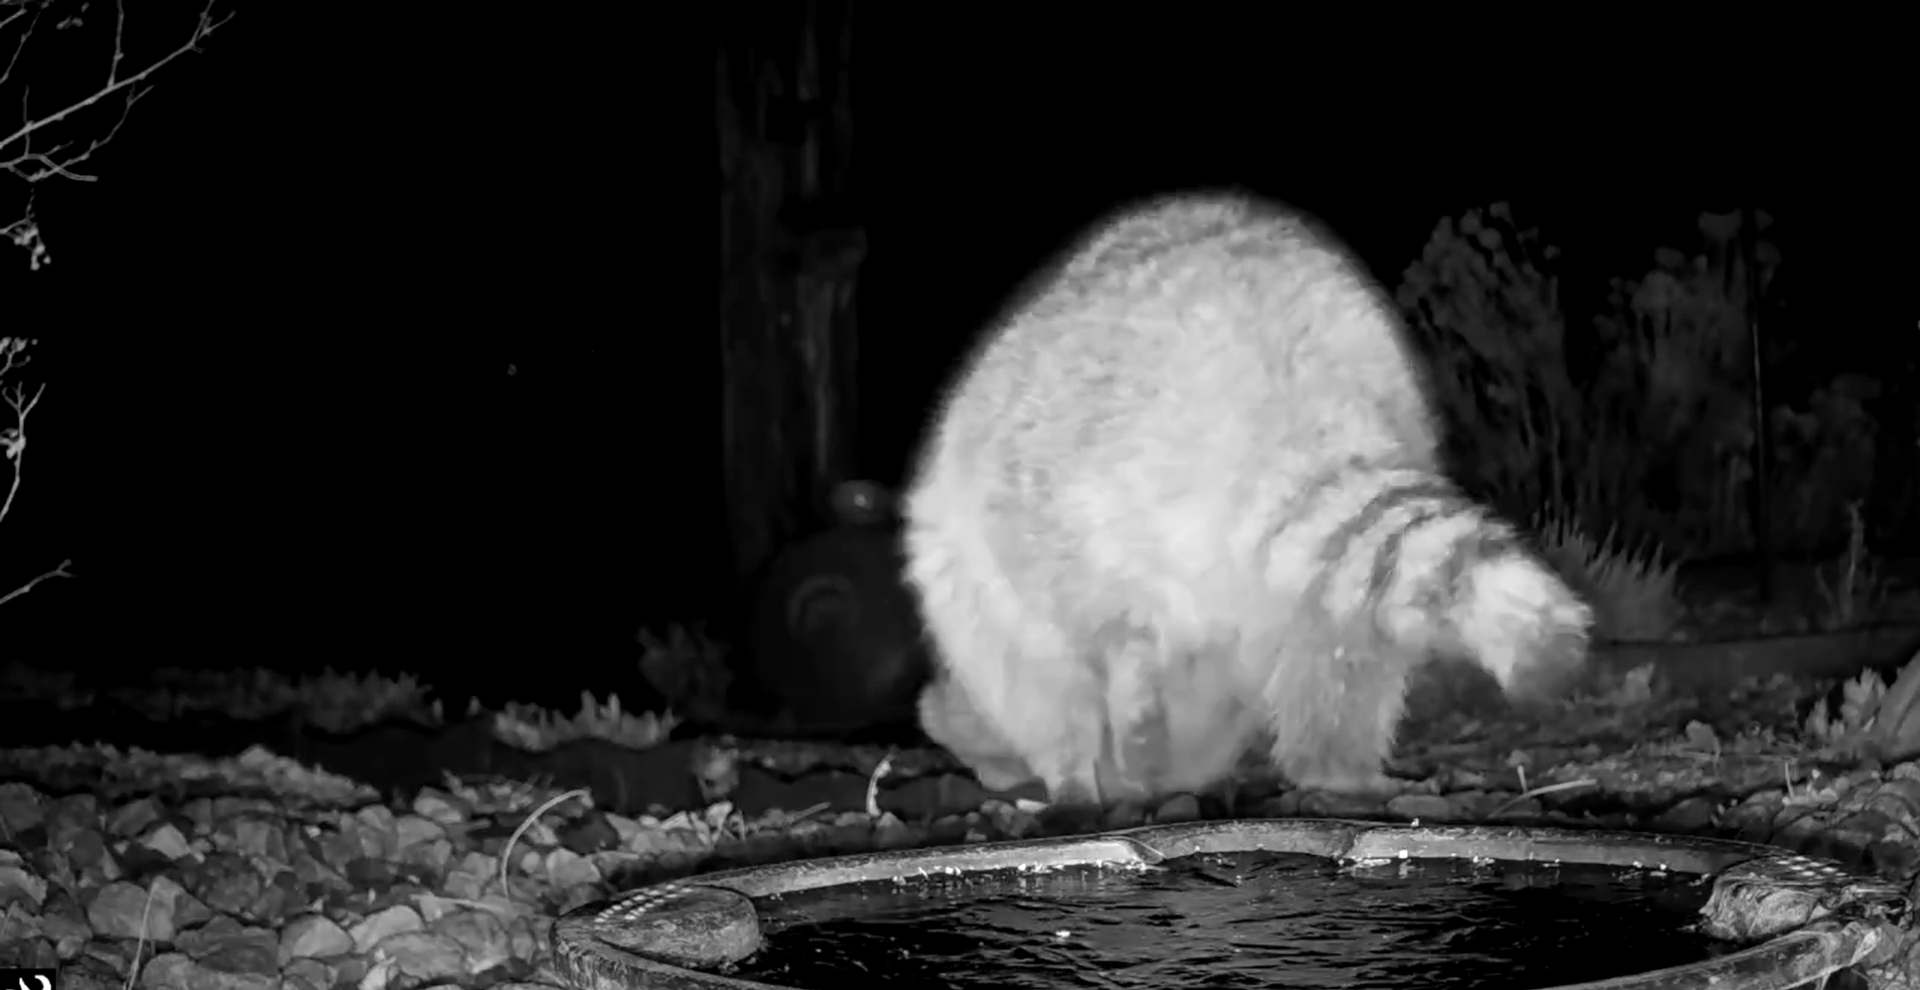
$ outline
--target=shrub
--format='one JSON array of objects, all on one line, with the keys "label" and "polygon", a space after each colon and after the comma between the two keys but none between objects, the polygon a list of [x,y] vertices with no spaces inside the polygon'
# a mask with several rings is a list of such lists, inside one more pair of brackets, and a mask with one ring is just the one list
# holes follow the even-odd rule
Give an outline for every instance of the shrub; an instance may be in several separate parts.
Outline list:
[{"label": "shrub", "polygon": [[1535,518],[1542,556],[1592,605],[1595,615],[1594,634],[1597,639],[1621,642],[1659,641],[1671,638],[1685,611],[1677,590],[1678,562],[1668,560],[1658,547],[1628,545],[1611,527],[1605,537],[1595,542],[1572,518],[1560,512],[1547,512]]}]

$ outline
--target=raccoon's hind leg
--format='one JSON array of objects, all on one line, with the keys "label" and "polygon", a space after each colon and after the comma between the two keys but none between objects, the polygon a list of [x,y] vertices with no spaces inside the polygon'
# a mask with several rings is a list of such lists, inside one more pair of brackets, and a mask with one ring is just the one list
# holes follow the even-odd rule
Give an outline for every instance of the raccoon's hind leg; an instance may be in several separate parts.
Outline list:
[{"label": "raccoon's hind leg", "polygon": [[1401,789],[1382,770],[1392,753],[1405,702],[1406,681],[1413,664],[1388,644],[1368,641],[1370,636],[1335,636],[1311,643],[1291,644],[1283,649],[1266,693],[1273,741],[1271,756],[1275,765],[1295,787],[1353,794],[1393,793]]}]

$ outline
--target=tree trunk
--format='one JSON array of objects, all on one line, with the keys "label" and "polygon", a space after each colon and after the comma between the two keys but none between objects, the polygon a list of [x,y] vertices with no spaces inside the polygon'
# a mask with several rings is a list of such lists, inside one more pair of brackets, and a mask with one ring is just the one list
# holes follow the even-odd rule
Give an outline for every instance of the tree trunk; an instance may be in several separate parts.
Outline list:
[{"label": "tree trunk", "polygon": [[749,575],[798,531],[806,508],[847,475],[854,428],[855,323],[854,288],[866,238],[851,217],[852,144],[848,77],[852,0],[814,0],[788,4],[733,1],[722,26],[717,55],[717,101],[721,195],[721,320],[725,486],[737,576]]},{"label": "tree trunk", "polygon": [[799,530],[805,505],[815,505],[848,471],[854,412],[854,282],[867,241],[863,231],[851,222],[852,117],[848,82],[852,0],[809,0],[803,4],[735,4],[720,33],[716,92],[720,138],[720,343],[722,350],[722,431],[735,575],[749,575]]}]

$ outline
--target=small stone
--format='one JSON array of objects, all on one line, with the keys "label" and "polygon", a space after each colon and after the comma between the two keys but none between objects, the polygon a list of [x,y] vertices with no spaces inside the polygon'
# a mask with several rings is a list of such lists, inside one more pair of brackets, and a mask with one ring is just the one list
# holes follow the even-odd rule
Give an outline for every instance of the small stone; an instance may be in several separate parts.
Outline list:
[{"label": "small stone", "polygon": [[192,849],[186,838],[177,827],[169,823],[164,823],[153,828],[138,840],[139,845],[170,860],[178,860],[190,854]]},{"label": "small stone", "polygon": [[249,857],[262,857],[275,862],[284,862],[287,858],[286,846],[279,822],[273,819],[254,815],[235,815],[223,819],[213,831],[211,838],[215,849]]},{"label": "small stone", "polygon": [[603,879],[593,861],[565,848],[555,848],[546,855],[544,866],[547,879],[551,882],[563,886],[593,882]]},{"label": "small stone", "polygon": [[296,959],[282,967],[282,990],[328,990],[337,985],[337,978],[331,966],[319,959]]},{"label": "small stone", "polygon": [[[350,820],[359,843],[361,853],[371,858],[391,860],[396,857],[400,847],[396,818],[390,809],[376,805],[363,809]],[[342,832],[347,831],[347,823],[343,823]]]},{"label": "small stone", "polygon": [[74,794],[56,801],[51,818],[61,820],[70,827],[91,830],[97,829],[103,825],[103,818],[100,811],[97,797],[91,794]]},{"label": "small stone", "polygon": [[1288,818],[1301,816],[1302,794],[1296,789],[1284,792],[1261,803],[1258,808],[1258,817]]},{"label": "small stone", "polygon": [[466,952],[458,942],[447,936],[420,931],[398,933],[378,943],[377,951],[392,960],[399,971],[422,983],[448,981],[467,975]]},{"label": "small stone", "polygon": [[1483,790],[1475,788],[1449,792],[1445,796],[1458,821],[1478,822],[1484,820],[1510,796],[1491,794]]},{"label": "small stone", "polygon": [[135,836],[161,818],[160,806],[152,797],[145,797],[121,805],[108,816],[107,831],[115,836],[126,837]]},{"label": "small stone", "polygon": [[1920,834],[1920,780],[1906,779],[1889,779],[1874,787],[1865,805],[1887,814],[1895,820],[1901,822],[1911,833]]},{"label": "small stone", "polygon": [[[241,926],[225,918],[220,918],[200,929],[180,934],[178,946],[206,970],[219,974],[276,977],[279,972],[279,935],[264,927]],[[187,985],[196,986],[222,985],[195,982]]]},{"label": "small stone", "polygon": [[183,870],[182,875],[195,895],[218,911],[231,914],[241,913],[257,900],[263,890],[263,878],[248,860],[230,853],[213,853],[201,862]]},{"label": "small stone", "polygon": [[905,848],[917,844],[921,838],[921,834],[888,811],[873,823],[873,837],[876,845],[883,849]]},{"label": "small stone", "polygon": [[10,905],[17,902],[23,903],[30,912],[37,912],[46,897],[48,888],[46,880],[18,866],[0,862],[0,915]]},{"label": "small stone", "polygon": [[1359,793],[1353,794],[1329,791],[1313,791],[1302,795],[1300,807],[1301,813],[1310,817],[1353,818],[1369,818],[1380,814],[1385,810],[1386,794]]},{"label": "small stone", "polygon": [[929,828],[929,839],[936,844],[951,844],[963,841],[970,826],[969,820],[978,821],[978,813],[971,813],[967,815],[949,815],[936,819]]},{"label": "small stone", "polygon": [[283,967],[295,960],[342,955],[354,950],[353,938],[334,921],[322,915],[314,914],[295,918],[286,925],[281,934],[279,960]]},{"label": "small stone", "polygon": [[0,785],[0,827],[8,836],[16,836],[44,825],[46,819],[43,800],[39,792],[23,783],[9,782]]},{"label": "small stone", "polygon": [[480,972],[504,963],[512,957],[509,934],[505,925],[498,916],[489,911],[465,910],[448,914],[434,923],[431,928],[433,932],[451,939],[462,948],[467,969],[472,972]]},{"label": "small stone", "polygon": [[464,821],[467,816],[462,807],[449,795],[436,789],[426,788],[416,795],[412,806],[415,814],[430,821],[445,825],[453,825]]},{"label": "small stone", "polygon": [[1497,821],[1520,822],[1535,820],[1543,814],[1544,810],[1539,800],[1533,797],[1519,798],[1501,794],[1501,799],[1488,813],[1487,817]]},{"label": "small stone", "polygon": [[406,815],[397,819],[395,830],[403,853],[412,846],[444,838],[447,833],[445,828],[434,821],[415,815]]},{"label": "small stone", "polygon": [[126,882],[115,882],[101,889],[87,909],[87,918],[95,933],[114,937],[136,939],[144,937],[155,942],[171,942],[175,936],[172,903],[151,895],[148,890]]},{"label": "small stone", "polygon": [[1427,822],[1443,822],[1459,820],[1459,812],[1449,800],[1438,795],[1418,794],[1401,794],[1387,801],[1386,810],[1392,816],[1410,821]]},{"label": "small stone", "polygon": [[1116,830],[1136,827],[1146,823],[1148,810],[1144,805],[1134,802],[1126,801],[1107,806],[1099,817],[1099,828],[1106,830]]},{"label": "small stone", "polygon": [[1201,810],[1198,798],[1192,794],[1179,794],[1163,802],[1154,812],[1153,819],[1156,823],[1175,823],[1197,821],[1201,816]]},{"label": "small stone", "polygon": [[221,820],[238,815],[250,815],[270,818],[278,814],[280,810],[274,803],[262,798],[229,796],[217,798],[212,802],[211,813],[213,820]]},{"label": "small stone", "polygon": [[1654,821],[1654,830],[1669,833],[1698,833],[1713,827],[1718,809],[1718,802],[1710,797],[1696,796],[1681,800],[1657,816]]},{"label": "small stone", "polygon": [[412,908],[402,905],[388,908],[364,919],[350,929],[355,952],[364,953],[369,951],[377,944],[396,934],[424,930],[424,922]]}]

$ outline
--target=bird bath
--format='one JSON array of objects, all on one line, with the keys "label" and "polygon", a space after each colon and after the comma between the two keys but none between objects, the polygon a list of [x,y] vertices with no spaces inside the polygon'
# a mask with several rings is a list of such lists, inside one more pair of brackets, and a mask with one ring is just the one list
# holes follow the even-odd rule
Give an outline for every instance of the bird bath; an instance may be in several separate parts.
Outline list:
[{"label": "bird bath", "polygon": [[1423,827],[1334,820],[1247,820],[1139,828],[1090,836],[882,852],[726,871],[648,887],[568,913],[554,927],[555,957],[564,976],[580,989],[785,987],[825,990],[855,981],[918,987],[1510,987],[1516,990],[1603,984],[1610,990],[1676,990],[1708,987],[1771,990],[1812,983],[1857,963],[1880,960],[1908,937],[1908,903],[1899,887],[1772,847],[1678,836],[1533,828]]}]

